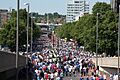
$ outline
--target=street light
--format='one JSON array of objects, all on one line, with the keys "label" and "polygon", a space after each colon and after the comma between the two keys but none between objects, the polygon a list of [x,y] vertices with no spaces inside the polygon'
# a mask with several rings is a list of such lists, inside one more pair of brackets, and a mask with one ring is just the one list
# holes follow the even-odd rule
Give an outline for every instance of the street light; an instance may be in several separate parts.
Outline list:
[{"label": "street light", "polygon": [[27,5],[27,11],[28,9],[27,16],[27,46],[26,51],[28,55],[28,33],[29,21],[29,3],[24,3],[24,5]]},{"label": "street light", "polygon": [[119,61],[120,63],[119,59],[120,51],[119,52],[120,46],[119,48],[120,40],[120,4],[119,6],[119,20],[118,33],[118,80],[119,80],[119,75],[120,77],[119,73],[120,75],[119,71],[120,72],[119,68],[120,68],[119,64],[120,65]]},{"label": "street light", "polygon": [[30,50],[32,55],[32,49],[33,37],[33,21],[32,17],[33,15],[31,11],[31,47]]},{"label": "street light", "polygon": [[96,67],[98,67],[98,19],[99,13],[97,13],[97,17],[96,28]]},{"label": "street light", "polygon": [[17,21],[16,34],[16,80],[18,80],[18,68],[17,70],[18,66],[18,54],[19,56],[18,51],[18,35],[19,23],[19,2],[21,1],[17,0]]},{"label": "street light", "polygon": [[19,22],[19,0],[17,0],[17,21],[16,34],[16,69],[18,66],[18,34]]},{"label": "street light", "polygon": [[29,21],[29,3],[24,3],[24,5],[26,5],[28,10],[27,15],[27,44],[26,49],[27,55],[26,62],[27,74],[27,80],[28,80],[28,46],[29,48],[28,43],[28,33]]}]

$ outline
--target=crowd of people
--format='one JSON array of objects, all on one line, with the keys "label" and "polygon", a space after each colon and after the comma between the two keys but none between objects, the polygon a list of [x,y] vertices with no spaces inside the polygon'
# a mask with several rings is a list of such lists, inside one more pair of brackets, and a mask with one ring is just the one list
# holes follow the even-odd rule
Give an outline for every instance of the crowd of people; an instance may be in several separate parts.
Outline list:
[{"label": "crowd of people", "polygon": [[[62,41],[60,45],[58,50],[56,49],[48,49],[47,47],[42,50],[42,52],[34,53],[30,56],[29,57],[32,64],[33,65],[31,69],[30,69],[32,73],[32,76],[33,80],[70,80],[65,78],[66,77],[78,77],[75,75],[79,74],[79,79],[77,80],[107,80],[107,78],[106,74],[101,73],[99,72],[99,68],[96,68],[94,63],[93,62],[91,58],[93,56],[89,53],[86,53],[85,51],[78,49],[77,48],[75,43],[73,42],[66,42]],[[72,80],[72,78],[70,79]]]}]

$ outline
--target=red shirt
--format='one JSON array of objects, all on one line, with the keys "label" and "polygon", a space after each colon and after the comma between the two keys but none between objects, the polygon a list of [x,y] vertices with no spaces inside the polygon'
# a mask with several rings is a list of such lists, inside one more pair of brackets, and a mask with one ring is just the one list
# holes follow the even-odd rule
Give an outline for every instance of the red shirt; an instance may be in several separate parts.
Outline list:
[{"label": "red shirt", "polygon": [[49,78],[48,74],[45,74],[45,78],[48,79]]},{"label": "red shirt", "polygon": [[96,80],[99,80],[99,77],[96,77]]},{"label": "red shirt", "polygon": [[66,61],[66,56],[65,57],[64,55],[63,60]]}]

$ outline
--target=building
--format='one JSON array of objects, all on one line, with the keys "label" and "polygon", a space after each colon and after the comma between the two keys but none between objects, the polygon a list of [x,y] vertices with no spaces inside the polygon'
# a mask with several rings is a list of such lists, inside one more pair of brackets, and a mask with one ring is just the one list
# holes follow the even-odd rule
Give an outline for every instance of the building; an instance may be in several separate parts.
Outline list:
[{"label": "building", "polygon": [[66,18],[66,22],[73,22],[77,20],[78,20],[81,15],[83,16],[84,14],[89,13],[89,5],[86,0],[68,0],[67,7],[67,13]]},{"label": "building", "polygon": [[10,17],[10,12],[9,14],[8,10],[4,9],[0,9],[0,28]]},{"label": "building", "polygon": [[112,10],[116,11],[115,10],[116,6],[115,2],[117,1],[115,0],[111,0],[111,6]]},{"label": "building", "polygon": [[120,0],[111,0],[111,7],[113,11],[118,12],[119,12],[119,10]]}]

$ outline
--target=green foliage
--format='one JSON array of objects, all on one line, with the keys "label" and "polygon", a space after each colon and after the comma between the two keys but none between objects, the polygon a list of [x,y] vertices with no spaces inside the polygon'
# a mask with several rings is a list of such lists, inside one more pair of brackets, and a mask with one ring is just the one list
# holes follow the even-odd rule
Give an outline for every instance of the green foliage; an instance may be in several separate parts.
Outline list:
[{"label": "green foliage", "polygon": [[90,51],[95,52],[96,46],[96,24],[97,18],[96,14],[100,12],[98,20],[99,21],[98,28],[98,37],[99,41],[97,42],[99,42],[98,49],[100,55],[100,53],[102,54],[104,52],[108,54],[106,55],[111,55],[113,56],[117,50],[117,42],[118,24],[117,26],[118,22],[118,14],[110,10],[110,5],[105,3],[99,3],[99,2],[95,4],[93,8],[93,14],[89,15],[90,14],[87,14],[80,18],[79,21],[71,23],[67,23],[63,25],[59,28],[56,29],[56,33],[59,37],[64,38],[66,37],[68,39],[72,38],[76,40],[82,45],[80,46],[84,46],[87,51]]},{"label": "green foliage", "polygon": [[[2,29],[0,29],[0,44],[4,47],[5,46],[9,47],[12,51],[15,51],[16,41],[16,16],[17,12],[14,10],[12,10],[11,17],[7,22],[7,23],[3,25]],[[20,11],[19,19],[20,17],[19,32],[19,50],[21,50],[26,43],[26,26],[27,22],[26,24],[27,20],[26,22],[27,18],[26,20],[27,16],[27,13],[25,9],[20,9],[19,13]],[[40,29],[34,24],[33,32],[34,40],[37,36],[38,37],[39,32],[40,34]],[[30,34],[31,30],[30,32],[31,28],[30,30],[30,24],[29,27],[29,37],[30,39]]]},{"label": "green foliage", "polygon": [[71,31],[73,25],[74,27],[74,24],[72,23],[68,23],[66,24],[65,24],[59,28],[57,28],[55,32],[58,34],[56,35],[62,38],[66,38],[69,39],[73,38],[71,34],[72,29]]},{"label": "green foliage", "polygon": [[56,23],[54,24],[61,23],[65,23],[65,17],[66,19],[65,15],[61,15],[56,12],[54,13],[46,13],[43,15],[41,15],[37,13],[33,13],[34,18],[35,16],[35,21],[38,22],[42,22],[47,23],[47,18],[48,20],[48,22],[51,23]]},{"label": "green foliage", "polygon": [[97,13],[104,14],[107,12],[105,11],[110,11],[111,9],[111,5],[104,2],[97,2],[93,7],[92,11],[93,9],[93,14],[96,15]]}]

